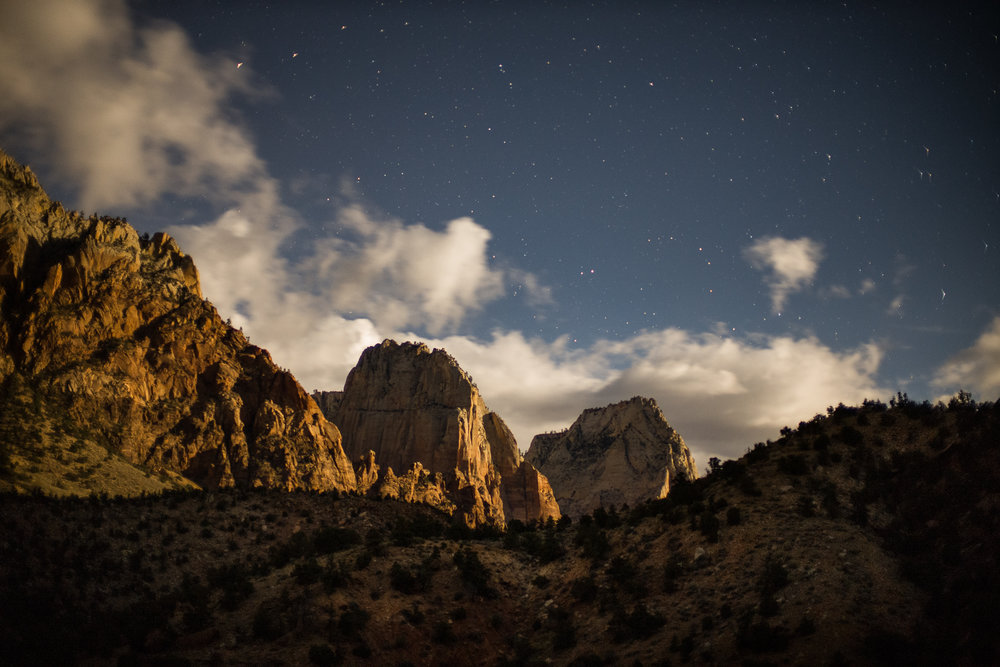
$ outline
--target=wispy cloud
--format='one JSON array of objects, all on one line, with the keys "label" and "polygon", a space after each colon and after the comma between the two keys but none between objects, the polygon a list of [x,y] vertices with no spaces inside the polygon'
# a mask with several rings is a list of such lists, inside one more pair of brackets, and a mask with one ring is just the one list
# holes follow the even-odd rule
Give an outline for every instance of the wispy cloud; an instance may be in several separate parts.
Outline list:
[{"label": "wispy cloud", "polygon": [[766,273],[765,279],[771,290],[772,310],[776,313],[782,311],[789,295],[802,289],[810,283],[816,274],[823,255],[822,244],[809,238],[789,239],[778,237],[766,237],[758,240],[745,249],[743,254],[753,267]]},{"label": "wispy cloud", "polygon": [[41,151],[60,155],[50,166],[79,185],[79,204],[88,211],[149,201],[166,192],[233,200],[242,192],[255,190],[267,175],[253,143],[232,117],[227,101],[235,94],[250,94],[249,70],[238,70],[230,59],[197,54],[180,28],[167,22],[141,27],[134,25],[124,2],[117,0],[37,0],[2,3],[0,18],[0,124],[17,124]]},{"label": "wispy cloud", "polygon": [[936,371],[932,384],[952,393],[961,389],[972,392],[981,400],[997,400],[1000,396],[1000,316],[996,316],[987,328],[970,347],[953,356]]}]

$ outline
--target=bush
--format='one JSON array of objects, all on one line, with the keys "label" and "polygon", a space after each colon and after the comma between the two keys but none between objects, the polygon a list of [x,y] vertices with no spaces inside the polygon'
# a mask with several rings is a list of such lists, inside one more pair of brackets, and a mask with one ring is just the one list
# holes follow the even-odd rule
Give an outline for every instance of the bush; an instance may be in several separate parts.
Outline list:
[{"label": "bush", "polygon": [[340,551],[361,543],[361,537],[357,532],[352,529],[328,526],[324,526],[314,532],[312,538],[313,547],[317,555],[326,555]]},{"label": "bush", "polygon": [[426,566],[420,565],[413,571],[395,561],[390,569],[390,585],[395,589],[403,593],[408,595],[426,591],[430,588],[432,573]]},{"label": "bush", "polygon": [[453,560],[459,570],[462,580],[471,586],[477,595],[491,599],[497,597],[497,591],[489,584],[489,572],[479,558],[478,553],[467,547],[456,551]]},{"label": "bush", "polygon": [[357,637],[364,629],[367,625],[370,619],[370,613],[363,609],[355,602],[349,603],[348,608],[343,611],[339,620],[338,627],[341,633],[348,637]]},{"label": "bush", "polygon": [[450,644],[455,642],[457,638],[450,623],[444,619],[440,619],[433,624],[432,633],[431,639],[436,643],[443,644]]},{"label": "bush", "polygon": [[614,641],[621,642],[628,640],[639,640],[649,638],[665,625],[666,619],[657,612],[650,612],[644,605],[639,605],[630,613],[626,613],[620,608],[613,616],[610,624],[610,628]]},{"label": "bush", "polygon": [[735,526],[740,525],[742,521],[742,517],[741,510],[737,507],[730,507],[727,511],[726,517],[727,525],[731,526]]},{"label": "bush", "polygon": [[570,591],[573,598],[580,602],[590,602],[596,599],[598,589],[595,578],[591,574],[574,580],[571,583]]},{"label": "bush", "polygon": [[320,667],[331,667],[343,662],[344,656],[334,651],[332,647],[328,644],[318,644],[310,647],[308,656],[311,663]]},{"label": "bush", "polygon": [[804,475],[809,474],[810,470],[809,464],[804,456],[799,454],[793,454],[778,459],[778,470],[786,474],[793,475]]}]

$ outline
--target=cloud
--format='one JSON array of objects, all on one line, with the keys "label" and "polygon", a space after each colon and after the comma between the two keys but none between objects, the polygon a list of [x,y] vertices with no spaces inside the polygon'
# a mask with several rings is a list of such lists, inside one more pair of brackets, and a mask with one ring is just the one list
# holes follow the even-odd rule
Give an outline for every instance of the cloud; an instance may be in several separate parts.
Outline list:
[{"label": "cloud", "polygon": [[232,60],[198,55],[178,26],[165,23],[139,27],[132,22],[123,0],[35,0],[5,3],[0,11],[0,116],[0,124],[16,127],[35,149],[60,156],[51,166],[79,186],[80,205],[89,210],[148,202],[165,193],[233,199],[241,192],[254,190],[267,175],[247,134],[231,118],[227,102],[233,95],[250,93],[248,69],[237,70]]},{"label": "cloud", "polygon": [[932,381],[933,385],[952,392],[962,389],[972,392],[980,400],[996,400],[1000,395],[1000,316],[996,316],[987,328],[970,347],[955,355],[938,368]]},{"label": "cloud", "polygon": [[326,291],[329,305],[337,310],[368,313],[382,328],[423,327],[434,335],[461,323],[467,313],[501,296],[504,291],[504,273],[489,266],[486,252],[491,236],[489,231],[467,216],[448,222],[443,231],[435,231],[421,224],[406,225],[395,219],[374,219],[356,204],[341,210],[340,223],[347,234],[315,241],[313,254],[303,267],[320,291]]},{"label": "cloud", "polygon": [[838,353],[814,338],[753,335],[741,339],[675,329],[642,333],[625,341],[599,341],[587,349],[571,349],[564,338],[550,343],[526,339],[518,332],[495,332],[491,340],[479,342],[456,336],[427,342],[448,350],[475,379],[490,407],[504,418],[525,450],[534,434],[567,427],[582,410],[641,395],[655,398],[670,423],[682,434],[703,468],[709,456],[737,458],[754,442],[775,437],[782,426],[792,426],[840,402],[853,403],[868,397],[886,397],[890,392],[874,380],[884,352],[874,343]]},{"label": "cloud", "polygon": [[744,256],[754,268],[767,272],[766,280],[771,289],[772,309],[776,314],[782,310],[788,296],[792,293],[800,290],[812,281],[822,258],[822,244],[804,237],[799,239],[788,239],[777,237],[767,237],[756,241],[744,250]]}]

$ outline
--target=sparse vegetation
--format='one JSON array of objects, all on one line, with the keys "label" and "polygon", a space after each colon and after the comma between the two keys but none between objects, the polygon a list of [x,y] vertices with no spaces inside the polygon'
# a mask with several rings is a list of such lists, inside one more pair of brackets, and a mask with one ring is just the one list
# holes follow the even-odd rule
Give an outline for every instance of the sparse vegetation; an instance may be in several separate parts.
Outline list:
[{"label": "sparse vegetation", "polygon": [[[446,516],[429,508],[353,497],[255,491],[176,492],[133,498],[105,496],[62,500],[43,494],[0,497],[6,530],[0,535],[0,641],[15,665],[27,656],[53,664],[141,660],[161,664],[219,656],[226,662],[248,662],[264,651],[301,664],[416,663],[425,649],[454,662],[471,649],[498,655],[508,664],[525,664],[540,656],[562,664],[606,664],[610,656],[628,654],[644,662],[778,664],[799,659],[827,665],[834,644],[843,664],[910,660],[983,664],[993,662],[997,648],[990,606],[996,597],[994,537],[999,528],[991,489],[1000,488],[1000,466],[992,445],[1000,439],[1000,414],[994,405],[958,400],[948,406],[874,405],[834,408],[738,461],[718,461],[707,478],[677,481],[670,497],[625,508],[607,508],[571,523],[512,524],[505,534],[457,530]],[[71,438],[59,452],[69,466],[90,451],[86,439]],[[38,448],[40,467],[58,454]]]}]

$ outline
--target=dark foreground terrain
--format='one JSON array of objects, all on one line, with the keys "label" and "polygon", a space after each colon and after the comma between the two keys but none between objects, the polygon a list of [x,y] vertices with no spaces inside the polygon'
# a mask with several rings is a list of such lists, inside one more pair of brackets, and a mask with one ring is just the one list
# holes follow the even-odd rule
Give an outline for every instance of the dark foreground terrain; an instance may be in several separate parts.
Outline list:
[{"label": "dark foreground terrain", "polygon": [[946,407],[915,404],[902,395],[891,405],[840,406],[771,442],[754,445],[740,461],[713,462],[708,477],[674,485],[668,498],[629,508],[602,509],[582,519],[475,533],[430,507],[333,493],[171,490],[135,498],[6,494],[0,498],[0,664],[578,664],[994,664],[999,662],[997,536],[1000,525],[1000,409],[995,403],[977,405],[963,394]]}]

